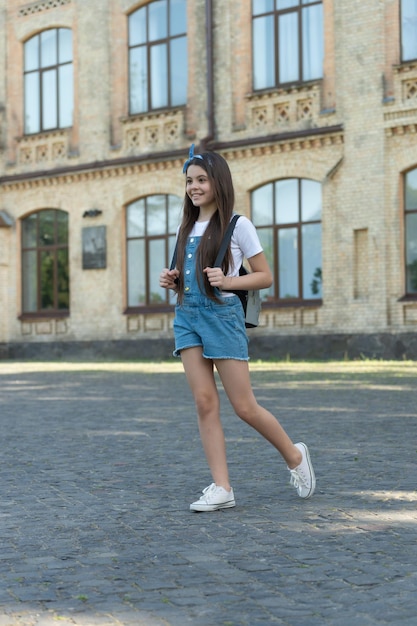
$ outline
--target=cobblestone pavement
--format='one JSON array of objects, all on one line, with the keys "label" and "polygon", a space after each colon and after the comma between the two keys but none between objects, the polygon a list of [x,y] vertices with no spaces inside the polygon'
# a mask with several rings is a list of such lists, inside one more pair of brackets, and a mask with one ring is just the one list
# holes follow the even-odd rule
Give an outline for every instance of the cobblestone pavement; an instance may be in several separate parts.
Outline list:
[{"label": "cobblestone pavement", "polygon": [[193,404],[179,364],[40,364],[0,362],[1,479],[0,484],[0,626],[257,626],[262,625],[313,626],[416,625],[417,605],[417,494],[416,490],[417,430],[417,364],[282,364],[253,366],[253,384],[259,401],[274,412],[293,438],[308,443],[317,474],[317,492],[311,500],[301,501],[289,484],[288,469],[272,447],[234,416],[223,394],[222,403],[232,481],[237,501],[236,508],[213,513],[190,513],[189,504],[211,480],[201,450]]}]

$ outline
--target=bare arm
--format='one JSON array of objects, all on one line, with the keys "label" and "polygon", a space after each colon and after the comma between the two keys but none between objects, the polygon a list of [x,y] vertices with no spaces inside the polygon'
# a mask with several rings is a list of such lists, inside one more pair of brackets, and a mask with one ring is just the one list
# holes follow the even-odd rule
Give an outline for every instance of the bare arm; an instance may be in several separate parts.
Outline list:
[{"label": "bare arm", "polygon": [[252,272],[246,275],[233,277],[225,276],[221,268],[212,268],[208,267],[204,269],[211,286],[224,290],[238,290],[261,289],[270,287],[273,281],[273,276],[264,253],[260,253],[248,259],[249,264]]}]

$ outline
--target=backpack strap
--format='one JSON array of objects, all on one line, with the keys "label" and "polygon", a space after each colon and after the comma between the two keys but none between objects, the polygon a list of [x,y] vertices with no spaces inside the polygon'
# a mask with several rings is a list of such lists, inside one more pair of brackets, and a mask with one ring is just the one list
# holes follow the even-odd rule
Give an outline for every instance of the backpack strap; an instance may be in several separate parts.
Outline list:
[{"label": "backpack strap", "polygon": [[175,247],[172,258],[170,266],[170,270],[171,270],[175,269],[176,265],[177,257],[178,241],[178,237],[177,236]]},{"label": "backpack strap", "polygon": [[234,230],[236,223],[240,216],[235,214],[230,222],[223,239],[216,258],[214,265],[214,267],[221,267],[224,258]]},{"label": "backpack strap", "polygon": [[[214,267],[221,267],[222,263],[232,236],[236,223],[240,216],[240,215],[235,214],[229,224],[217,255],[214,265]],[[171,261],[170,270],[175,269],[177,257],[178,239],[177,239],[172,259]]]}]

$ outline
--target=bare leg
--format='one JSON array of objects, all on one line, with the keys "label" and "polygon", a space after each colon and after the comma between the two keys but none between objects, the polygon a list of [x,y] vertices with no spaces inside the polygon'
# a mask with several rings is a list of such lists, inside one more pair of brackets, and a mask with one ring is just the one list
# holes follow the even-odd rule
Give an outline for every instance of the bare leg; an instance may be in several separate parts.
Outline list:
[{"label": "bare leg", "polygon": [[183,350],[181,356],[187,380],[193,394],[197,410],[200,435],[207,460],[214,482],[229,491],[230,487],[226,455],[225,437],[220,419],[220,404],[218,392],[215,380],[212,361],[204,358],[200,346]]},{"label": "bare leg", "polygon": [[237,415],[256,430],[274,446],[281,454],[290,469],[297,467],[302,462],[302,456],[276,418],[267,410],[258,404],[254,395],[251,384],[248,365],[247,361],[241,361],[229,359],[222,360],[218,359],[215,363],[227,395]]}]

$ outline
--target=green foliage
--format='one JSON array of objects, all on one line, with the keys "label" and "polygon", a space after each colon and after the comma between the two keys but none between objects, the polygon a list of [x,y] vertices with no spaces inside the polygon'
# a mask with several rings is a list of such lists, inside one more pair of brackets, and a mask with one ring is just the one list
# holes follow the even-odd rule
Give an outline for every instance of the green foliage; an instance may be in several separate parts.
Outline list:
[{"label": "green foliage", "polygon": [[314,295],[315,295],[319,294],[322,281],[322,270],[319,266],[315,271],[313,275],[314,277],[311,283],[311,290]]},{"label": "green foliage", "polygon": [[417,292],[417,259],[416,259],[407,267],[409,268],[410,282],[413,292]]}]

